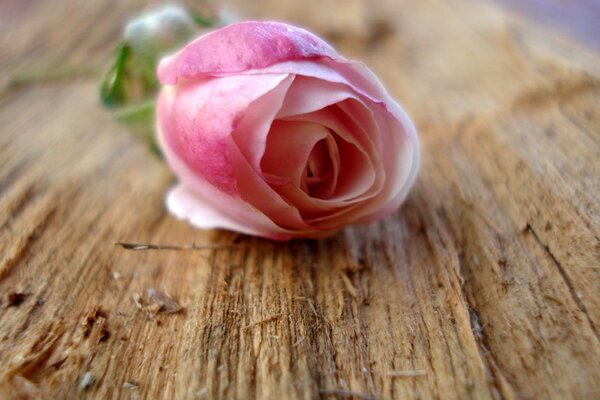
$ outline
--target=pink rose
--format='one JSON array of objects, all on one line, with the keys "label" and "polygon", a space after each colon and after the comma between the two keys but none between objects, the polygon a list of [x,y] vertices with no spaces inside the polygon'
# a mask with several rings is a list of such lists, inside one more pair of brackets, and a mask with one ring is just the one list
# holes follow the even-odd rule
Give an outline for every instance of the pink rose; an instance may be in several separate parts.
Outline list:
[{"label": "pink rose", "polygon": [[199,37],[176,54],[162,60],[157,71],[163,86],[157,105],[158,141],[167,161],[181,182],[167,194],[167,207],[173,214],[201,228],[223,228],[279,240],[303,237],[315,238],[330,235],[349,223],[374,221],[394,212],[405,198],[416,177],[419,163],[419,145],[415,128],[404,110],[393,100],[370,70],[362,64],[342,57],[327,43],[305,30],[278,22],[240,22]]}]

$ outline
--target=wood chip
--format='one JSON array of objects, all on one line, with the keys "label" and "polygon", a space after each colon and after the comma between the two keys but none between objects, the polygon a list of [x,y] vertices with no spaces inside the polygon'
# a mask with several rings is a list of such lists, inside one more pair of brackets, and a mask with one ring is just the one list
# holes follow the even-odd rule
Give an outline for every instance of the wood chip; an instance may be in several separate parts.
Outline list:
[{"label": "wood chip", "polygon": [[139,387],[139,383],[137,381],[133,380],[129,381],[128,381],[123,384],[123,388],[129,389],[131,390],[135,390]]},{"label": "wood chip", "polygon": [[424,370],[403,370],[401,371],[389,371],[386,376],[393,377],[397,377],[399,378],[425,376],[428,373]]},{"label": "wood chip", "polygon": [[96,381],[96,379],[89,371],[85,373],[84,374],[81,379],[78,386],[78,390],[81,392],[89,390],[94,384]]},{"label": "wood chip", "polygon": [[98,338],[98,343],[104,342],[108,340],[110,338],[110,334],[111,335],[109,330],[105,328],[102,328],[100,332],[100,334]]},{"label": "wood chip", "polygon": [[10,292],[7,297],[8,297],[8,306],[11,307],[16,307],[22,304],[27,296],[27,294],[26,293],[18,292]]},{"label": "wood chip", "polygon": [[157,312],[168,314],[178,313],[185,308],[181,305],[165,292],[155,290],[154,288],[147,289],[147,294],[149,298],[153,305],[158,306]]},{"label": "wood chip", "polygon": [[180,304],[168,294],[162,291],[157,290],[153,288],[150,288],[146,290],[147,298],[143,298],[139,293],[134,293],[132,296],[132,300],[138,309],[147,313],[149,319],[154,319],[159,314],[173,314],[178,313],[184,310],[184,307]]},{"label": "wood chip", "polygon": [[139,310],[142,310],[144,307],[143,299],[142,299],[140,294],[139,293],[135,293],[132,295],[132,299],[134,303]]},{"label": "wood chip", "polygon": [[94,325],[98,320],[103,319],[107,319],[107,315],[101,308],[97,306],[93,306],[86,314],[82,320],[80,325],[82,326],[83,330],[83,336],[87,338],[90,334]]}]

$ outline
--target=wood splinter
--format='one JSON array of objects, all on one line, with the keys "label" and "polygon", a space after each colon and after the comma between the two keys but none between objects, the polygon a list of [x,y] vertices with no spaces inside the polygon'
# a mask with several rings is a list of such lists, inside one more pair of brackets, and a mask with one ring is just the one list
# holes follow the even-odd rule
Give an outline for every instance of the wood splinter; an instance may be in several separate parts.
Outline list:
[{"label": "wood splinter", "polygon": [[194,243],[190,245],[185,246],[173,245],[166,245],[147,243],[136,243],[120,242],[116,242],[113,244],[127,250],[141,251],[144,250],[175,250],[179,251],[184,250],[193,250],[197,251],[202,250],[210,250],[233,247],[231,245],[198,245]]}]

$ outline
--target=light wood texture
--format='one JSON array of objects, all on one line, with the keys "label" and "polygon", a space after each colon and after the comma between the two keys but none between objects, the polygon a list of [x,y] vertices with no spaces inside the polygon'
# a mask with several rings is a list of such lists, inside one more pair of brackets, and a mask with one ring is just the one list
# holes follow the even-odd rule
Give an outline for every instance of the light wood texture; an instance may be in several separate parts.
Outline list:
[{"label": "light wood texture", "polygon": [[[164,213],[162,196],[173,180],[167,168],[102,110],[97,100],[98,72],[106,68],[122,23],[145,6],[142,2],[6,1],[0,5],[0,71],[4,80],[0,102],[0,398],[230,398],[289,399],[334,398],[553,399],[600,398],[600,56],[547,26],[539,26],[496,4],[466,0],[382,1],[301,1],[230,2],[228,7],[242,16],[284,19],[305,25],[332,40],[344,53],[369,63],[414,118],[423,142],[423,166],[416,186],[403,208],[389,219],[368,226],[351,228],[328,240],[277,243],[223,232],[200,232]],[[180,245],[219,244],[234,246],[210,250],[128,250],[113,245],[116,241]],[[44,79],[14,82],[15,75],[33,71],[56,71],[56,65],[72,72]],[[164,303],[164,292],[185,309]]]}]

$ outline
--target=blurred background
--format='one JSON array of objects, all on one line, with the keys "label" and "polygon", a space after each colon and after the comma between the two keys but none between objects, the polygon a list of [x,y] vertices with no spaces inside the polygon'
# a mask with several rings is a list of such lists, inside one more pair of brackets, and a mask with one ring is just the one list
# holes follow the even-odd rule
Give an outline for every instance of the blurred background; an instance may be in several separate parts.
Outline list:
[{"label": "blurred background", "polygon": [[[140,14],[166,4],[181,4],[206,20],[222,24],[245,19],[269,19],[280,20],[303,26],[325,38],[347,57],[364,60],[415,118],[418,126],[434,124],[441,120],[456,120],[476,112],[496,111],[507,105],[522,86],[535,85],[558,55],[561,63],[568,59],[575,66],[598,69],[592,60],[600,49],[600,3],[593,0],[568,1],[560,0],[474,0],[448,1],[344,0],[262,1],[216,0],[173,2],[133,0],[127,1],[98,1],[83,5],[76,1],[4,0],[0,5],[0,92],[37,83],[85,80],[103,80],[115,61],[115,50],[119,46],[126,24]],[[531,56],[548,59],[548,63],[531,63],[522,61]],[[498,93],[495,82],[503,82],[504,88]],[[150,122],[151,113],[141,116]]]},{"label": "blurred background", "polygon": [[[277,19],[301,25],[325,37],[347,55],[356,57],[383,49],[387,51],[391,41],[396,51],[389,56],[412,57],[411,46],[422,45],[428,48],[420,48],[419,53],[426,54],[435,50],[437,44],[430,41],[443,40],[445,13],[454,8],[456,13],[483,13],[482,24],[499,22],[489,18],[489,4],[503,7],[518,18],[522,17],[553,29],[547,32],[557,32],[600,51],[600,2],[593,0],[486,0],[448,1],[442,8],[437,2],[427,1],[422,2],[387,0],[314,0],[292,1],[267,0],[255,1],[233,0],[180,1],[208,18],[220,15],[230,21],[241,19]],[[74,73],[82,74],[103,71],[110,63],[111,54],[127,21],[141,12],[157,5],[171,2],[132,0],[123,2],[111,1],[95,1],[84,5],[77,1],[3,0],[0,4],[0,63],[3,79],[21,79],[25,75],[33,75],[49,66],[80,67]],[[547,41],[552,43],[554,34],[549,34]],[[454,51],[465,51],[466,56],[469,50],[458,48]],[[404,53],[398,54],[398,49],[404,49]],[[53,40],[62,37],[58,44]]]}]

